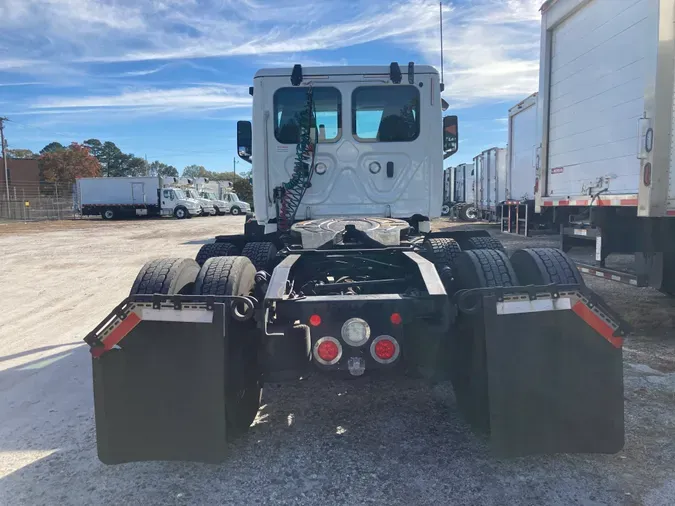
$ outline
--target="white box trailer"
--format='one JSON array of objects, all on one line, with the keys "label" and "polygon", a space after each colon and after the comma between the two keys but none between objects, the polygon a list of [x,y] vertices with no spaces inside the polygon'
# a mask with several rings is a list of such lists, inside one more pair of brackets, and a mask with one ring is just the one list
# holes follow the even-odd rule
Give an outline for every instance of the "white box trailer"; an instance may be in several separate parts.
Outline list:
[{"label": "white box trailer", "polygon": [[507,180],[506,175],[506,168],[507,162],[506,149],[494,147],[484,151],[474,158],[476,189],[476,202],[479,213],[484,219],[492,220],[496,219],[498,205],[506,199]]},{"label": "white box trailer", "polygon": [[181,190],[163,188],[162,178],[157,176],[150,177],[114,177],[82,178],[77,180],[77,193],[79,200],[79,209],[83,216],[100,216],[108,220],[138,216],[148,216],[173,215],[179,218],[185,218],[198,214],[200,209],[196,202],[187,198]]},{"label": "white box trailer", "polygon": [[452,199],[454,202],[461,203],[476,204],[475,197],[475,169],[473,164],[464,163],[457,166],[452,169],[454,173],[454,182],[452,194]]},{"label": "white box trailer", "polygon": [[[673,171],[675,145],[672,141],[675,52],[673,33],[674,7],[672,0],[549,0],[542,7],[539,102],[538,107],[539,140],[536,202],[537,212],[555,209],[555,221],[564,225],[563,240],[569,239],[571,248],[575,240],[592,239],[596,241],[596,261],[601,269],[605,268],[605,259],[611,253],[640,252],[643,265],[633,277],[621,278],[633,284],[648,284],[675,292],[675,255],[675,220],[667,217],[675,217],[675,179]],[[612,278],[623,276],[588,268],[590,272]]]}]

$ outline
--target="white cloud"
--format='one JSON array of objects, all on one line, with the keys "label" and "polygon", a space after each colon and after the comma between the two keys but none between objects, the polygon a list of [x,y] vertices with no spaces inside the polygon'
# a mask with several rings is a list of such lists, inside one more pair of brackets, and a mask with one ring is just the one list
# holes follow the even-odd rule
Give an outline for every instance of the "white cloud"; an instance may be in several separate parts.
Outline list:
[{"label": "white cloud", "polygon": [[[538,89],[539,23],[538,0],[483,0],[466,9],[447,10],[444,16],[445,54],[444,60],[445,74],[445,91],[444,96],[453,108],[469,107],[477,103],[491,101],[524,98]],[[422,33],[414,42],[428,61],[440,61],[439,31]]]},{"label": "white cloud", "polygon": [[251,98],[248,94],[247,87],[226,85],[213,85],[209,86],[198,86],[185,88],[161,89],[128,90],[115,95],[103,95],[83,97],[45,97],[37,99],[30,108],[44,112],[54,109],[61,111],[71,109],[84,109],[107,108],[141,110],[215,110],[250,106]]}]

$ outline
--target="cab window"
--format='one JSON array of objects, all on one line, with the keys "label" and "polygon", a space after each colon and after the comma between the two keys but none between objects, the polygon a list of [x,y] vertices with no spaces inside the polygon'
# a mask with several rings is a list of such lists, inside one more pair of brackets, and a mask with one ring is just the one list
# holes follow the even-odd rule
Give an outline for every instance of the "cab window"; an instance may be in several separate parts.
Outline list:
[{"label": "cab window", "polygon": [[163,193],[163,195],[165,199],[174,200],[174,195],[172,190],[164,190]]},{"label": "cab window", "polygon": [[[278,142],[285,144],[297,144],[299,140],[301,123],[303,114],[307,109],[307,88],[292,87],[278,89],[274,95],[275,136]],[[341,109],[342,105],[341,94],[335,87],[313,87],[313,100],[316,117],[316,124],[312,120],[311,127],[318,127],[318,139],[320,143],[337,141],[341,136],[342,126]]]},{"label": "cab window", "polygon": [[352,95],[352,129],[354,137],[361,142],[409,142],[415,140],[420,134],[420,97],[418,89],[413,86],[398,86],[373,86],[356,88]]}]

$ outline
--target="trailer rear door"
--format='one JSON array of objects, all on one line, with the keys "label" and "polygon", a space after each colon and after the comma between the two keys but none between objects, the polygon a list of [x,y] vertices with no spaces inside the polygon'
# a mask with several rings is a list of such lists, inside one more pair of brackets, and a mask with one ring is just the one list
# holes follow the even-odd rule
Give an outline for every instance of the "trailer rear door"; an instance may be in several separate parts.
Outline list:
[{"label": "trailer rear door", "polygon": [[550,10],[567,8],[571,11],[568,16],[549,29],[549,60],[547,174],[547,196],[569,196],[588,195],[603,190],[608,194],[630,194],[638,192],[640,163],[637,157],[637,121],[644,113],[644,97],[651,61],[650,52],[655,52],[657,47],[653,24],[650,20],[653,15],[652,0],[592,0],[575,10],[579,1],[554,3]]},{"label": "trailer rear door", "polygon": [[535,177],[535,166],[534,162],[535,146],[539,143],[536,139],[537,103],[537,93],[512,108],[509,115],[509,130],[507,199],[529,200],[534,198]]}]

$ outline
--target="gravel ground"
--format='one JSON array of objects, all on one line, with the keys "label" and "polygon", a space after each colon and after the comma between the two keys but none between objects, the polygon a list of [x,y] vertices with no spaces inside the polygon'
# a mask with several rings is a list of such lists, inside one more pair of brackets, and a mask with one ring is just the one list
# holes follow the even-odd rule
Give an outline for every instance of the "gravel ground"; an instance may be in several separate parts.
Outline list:
[{"label": "gravel ground", "polygon": [[[181,463],[149,463],[103,466],[96,457],[89,354],[80,339],[127,293],[138,270],[147,259],[164,256],[194,256],[200,246],[216,234],[233,233],[242,229],[243,218],[223,217],[180,221],[164,220],[107,223],[90,221],[37,224],[0,224],[0,295],[5,302],[0,328],[0,504],[22,505],[173,504],[500,504],[666,505],[675,503],[675,302],[650,289],[640,289],[592,278],[587,282],[636,328],[625,344],[626,417],[627,438],[625,450],[616,455],[565,455],[499,460],[490,455],[485,439],[472,433],[458,415],[451,389],[446,384],[431,388],[417,380],[360,380],[335,382],[320,377],[304,382],[266,388],[263,408],[249,434],[231,445],[231,458],[223,465],[215,466]],[[533,245],[555,245],[554,238],[523,239],[494,233],[511,249]],[[452,226],[445,220],[438,227]]]}]

